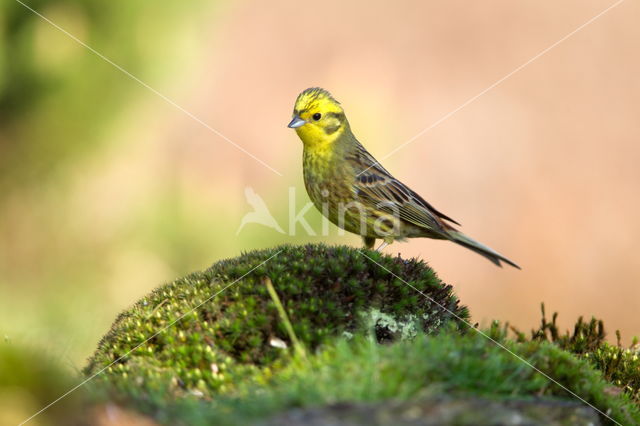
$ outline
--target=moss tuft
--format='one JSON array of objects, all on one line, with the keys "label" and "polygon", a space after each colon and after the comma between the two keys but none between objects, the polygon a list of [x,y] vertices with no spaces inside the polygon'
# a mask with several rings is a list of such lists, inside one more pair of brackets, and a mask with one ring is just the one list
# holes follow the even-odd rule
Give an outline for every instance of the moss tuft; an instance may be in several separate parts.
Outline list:
[{"label": "moss tuft", "polygon": [[[312,351],[335,337],[358,333],[370,327],[373,317],[376,336],[385,341],[420,332],[433,333],[454,317],[448,310],[465,319],[469,317],[466,308],[460,306],[449,285],[445,285],[425,263],[419,260],[406,260],[369,251],[364,252],[383,267],[378,266],[356,249],[341,246],[308,245],[304,246],[285,246],[247,253],[235,258],[218,262],[208,269],[191,275],[160,287],[118,317],[109,333],[103,338],[84,372],[90,376],[107,367],[100,380],[110,382],[116,389],[141,393],[169,386],[175,394],[211,395],[231,391],[240,380],[275,369],[286,363],[290,353],[272,342],[282,342],[291,347],[289,335],[264,284],[265,276],[271,280],[293,326],[293,331],[305,348]],[[416,296],[416,292],[393,275],[401,277],[430,298]]]},{"label": "moss tuft", "polygon": [[592,317],[587,323],[581,316],[577,321],[572,332],[568,331],[561,333],[557,324],[558,312],[553,313],[551,321],[547,321],[544,303],[541,308],[542,317],[540,327],[531,331],[530,337],[515,328],[511,327],[519,342],[532,341],[544,341],[552,343],[562,349],[588,361],[592,365],[601,372],[604,378],[617,388],[611,388],[609,392],[625,392],[631,399],[640,405],[640,346],[636,337],[629,348],[622,347],[620,332],[616,331],[617,345],[612,345],[606,341],[606,334],[603,321]]}]

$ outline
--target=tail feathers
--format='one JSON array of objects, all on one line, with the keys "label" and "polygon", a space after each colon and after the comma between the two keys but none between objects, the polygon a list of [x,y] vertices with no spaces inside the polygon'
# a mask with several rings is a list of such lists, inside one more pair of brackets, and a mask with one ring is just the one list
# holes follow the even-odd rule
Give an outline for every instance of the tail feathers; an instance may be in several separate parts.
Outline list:
[{"label": "tail feathers", "polygon": [[451,240],[481,255],[500,267],[502,267],[501,262],[502,261],[518,269],[522,269],[518,265],[503,256],[492,249],[473,239],[458,231],[449,231],[448,233]]}]

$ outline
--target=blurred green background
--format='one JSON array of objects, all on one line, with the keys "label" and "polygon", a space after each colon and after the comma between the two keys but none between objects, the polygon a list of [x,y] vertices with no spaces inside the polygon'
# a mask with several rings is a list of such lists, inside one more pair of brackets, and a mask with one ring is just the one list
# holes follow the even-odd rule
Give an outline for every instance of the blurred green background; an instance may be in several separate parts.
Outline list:
[{"label": "blurred green background", "polygon": [[[108,175],[114,145],[135,145],[135,141],[117,140],[118,130],[139,107],[138,99],[151,93],[15,1],[0,4],[0,171],[0,327],[6,338],[43,347],[77,369],[113,318],[115,312],[161,281],[207,264],[220,255],[215,243],[210,244],[200,230],[214,227],[220,218],[191,213],[169,170],[140,194],[128,194],[137,198],[135,206],[126,203],[127,177]],[[153,4],[145,1],[107,3],[90,1],[33,1],[29,5],[107,57],[113,57],[119,65],[153,85],[168,81],[166,77],[183,71],[189,63],[196,34],[193,26],[204,25],[202,12],[216,13],[211,3],[192,2],[189,8],[177,0]]]},{"label": "blurred green background", "polygon": [[[201,126],[161,98],[17,2],[9,1],[0,4],[0,265],[0,332],[5,341],[46,351],[47,355],[77,371],[117,314],[155,286],[243,250],[295,240],[260,227],[248,228],[237,238],[235,234],[242,215],[251,209],[244,203],[244,185],[226,186],[224,171],[216,175],[211,194],[185,184],[180,162],[170,161],[181,154],[145,136],[149,127],[161,127],[160,120],[152,116],[155,110],[186,120],[191,128]],[[111,3],[84,0],[80,1],[31,1],[26,4],[151,87],[159,87],[169,96],[181,90],[203,57],[209,57],[204,44],[225,9],[214,2],[161,2],[134,1]],[[211,132],[207,137],[214,147],[227,143]],[[273,211],[286,219],[287,201]],[[286,198],[288,183],[281,181],[280,198]],[[207,169],[216,167],[216,157],[209,157]],[[309,215],[311,223],[318,224],[319,215]],[[225,197],[230,193],[236,194],[231,201]],[[281,119],[288,119],[288,108]]]},{"label": "blurred green background", "polygon": [[[78,186],[86,182],[92,167],[82,167],[88,163],[100,168],[100,153],[108,150],[109,133],[135,101],[132,83],[123,75],[18,3],[9,0],[0,6],[1,37],[0,82],[0,169],[1,207],[0,214],[0,290],[2,331],[10,339],[33,341],[49,346],[53,356],[67,357],[75,366],[90,348],[96,331],[107,319],[98,307],[108,305],[110,298],[105,281],[110,278],[115,253],[126,247],[152,245],[153,235],[159,229],[146,229],[146,239],[142,232],[132,232],[147,213],[142,209],[131,216],[127,224],[108,231],[96,229],[98,224],[85,214],[77,213],[93,200],[78,199]],[[173,53],[182,41],[171,36],[162,28],[166,26],[186,25],[189,18],[177,2],[166,2],[150,9],[145,1],[106,4],[94,1],[36,1],[28,4],[105,55],[115,55],[122,66],[152,79],[162,79],[165,71],[157,71],[158,62],[168,49]],[[117,203],[117,193],[95,194],[94,200],[102,199],[106,205]],[[86,223],[77,222],[83,216]]]},{"label": "blurred green background", "polygon": [[[483,259],[452,244],[423,240],[390,246],[388,252],[425,258],[470,308],[474,321],[507,320],[524,330],[538,322],[541,300],[570,324],[579,315],[602,317],[609,330],[621,329],[626,340],[640,331],[640,265],[637,261],[639,157],[640,61],[637,57],[640,30],[635,21],[640,5],[626,1],[467,105],[458,107],[609,6],[607,1],[523,2],[414,1],[399,9],[378,3],[328,1],[321,4],[286,1],[260,2],[38,0],[24,2],[158,92],[148,89],[15,1],[0,2],[0,333],[6,344],[27,347],[78,372],[115,316],[157,285],[248,250],[280,244],[323,241],[360,245],[356,236],[310,236],[298,225],[295,237],[252,223],[235,235],[243,216],[252,209],[244,197],[248,186],[263,199],[282,228],[288,231],[290,203],[299,208],[309,202],[302,184],[300,141],[287,126],[296,94],[316,84],[329,89],[344,106],[356,135],[379,159],[426,128],[430,130],[386,160],[384,166],[444,212],[464,224],[464,231],[523,265],[523,271],[495,268]],[[279,176],[198,122],[196,117],[279,172]],[[321,231],[319,214],[312,209],[305,216],[317,232]],[[289,200],[289,187],[295,188],[296,200]],[[161,98],[166,96],[186,111]]]}]

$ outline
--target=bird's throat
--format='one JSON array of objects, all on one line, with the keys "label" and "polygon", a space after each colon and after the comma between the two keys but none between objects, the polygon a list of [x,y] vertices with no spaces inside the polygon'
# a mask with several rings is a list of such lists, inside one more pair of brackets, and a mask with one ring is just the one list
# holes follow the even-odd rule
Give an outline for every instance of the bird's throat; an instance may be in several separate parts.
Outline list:
[{"label": "bird's throat", "polygon": [[304,145],[305,149],[310,149],[318,152],[319,154],[323,151],[332,151],[336,145],[336,142],[343,136],[345,129],[341,128],[330,133],[327,133],[325,129],[308,124],[295,129],[297,133]]}]

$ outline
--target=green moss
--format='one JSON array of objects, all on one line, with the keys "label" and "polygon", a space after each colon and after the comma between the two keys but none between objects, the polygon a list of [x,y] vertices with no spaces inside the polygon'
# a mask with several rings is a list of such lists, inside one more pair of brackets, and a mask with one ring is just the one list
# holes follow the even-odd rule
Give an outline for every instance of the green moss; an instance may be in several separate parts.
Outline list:
[{"label": "green moss", "polygon": [[[305,347],[312,350],[344,333],[356,334],[371,325],[372,312],[379,316],[372,325],[380,340],[393,340],[398,332],[412,327],[427,334],[437,330],[453,316],[441,305],[462,318],[468,318],[467,310],[460,306],[450,287],[442,283],[423,261],[402,259],[369,251],[365,253],[385,268],[374,264],[358,250],[339,246],[309,245],[305,246],[286,246],[243,254],[237,258],[218,262],[208,269],[160,287],[118,318],[109,333],[103,338],[85,370],[88,376],[106,368],[101,380],[109,382],[122,393],[150,390],[170,384],[172,392],[177,395],[193,393],[205,395],[228,392],[242,379],[257,374],[266,367],[276,369],[288,360],[289,352],[269,344],[275,338],[290,345],[289,337],[263,282],[264,277],[270,278],[292,323],[295,334]],[[415,296],[415,292],[392,274],[400,276],[432,299]],[[389,318],[398,323],[390,326]]]},{"label": "green moss", "polygon": [[[640,410],[631,398],[635,395],[618,392],[608,381],[624,380],[629,387],[637,375],[637,358],[625,358],[624,364],[614,364],[614,353],[605,352],[604,329],[597,321],[580,322],[573,334],[560,335],[554,321],[546,322],[528,338],[518,331],[516,341],[507,338],[506,328],[497,323],[485,332],[505,346],[508,351],[456,321],[451,313],[468,320],[467,308],[461,307],[450,286],[443,284],[425,263],[366,251],[382,268],[353,248],[318,245],[287,246],[244,254],[237,258],[218,262],[208,269],[160,287],[118,318],[85,369],[86,376],[101,373],[90,385],[98,394],[169,424],[248,424],[293,408],[342,402],[423,401],[430,398],[467,398],[489,399],[505,406],[526,407],[529,400],[551,404],[580,401],[575,394],[622,424],[640,424]],[[400,276],[428,297],[421,296],[395,276]],[[269,295],[265,282],[267,277],[273,284],[276,295]],[[296,355],[291,349],[294,335],[301,345]],[[273,300],[279,300],[284,311],[279,313]],[[556,384],[535,370],[540,370],[563,386]]]},{"label": "green moss", "polygon": [[591,365],[547,342],[535,342],[517,343],[496,335],[513,354],[505,350],[478,333],[471,332],[462,335],[451,329],[432,337],[421,335],[410,341],[401,341],[393,345],[381,346],[369,339],[357,339],[351,342],[342,341],[318,354],[307,362],[293,363],[260,387],[249,384],[238,393],[238,400],[268,410],[271,406],[275,412],[285,407],[308,406],[344,401],[381,401],[390,399],[409,400],[417,397],[451,395],[469,395],[496,399],[555,397],[577,400],[573,396],[513,355],[518,355],[577,395],[623,424],[634,424],[640,421],[640,410],[625,396],[613,395],[607,391],[610,386]]},{"label": "green moss", "polygon": [[544,304],[541,307],[542,314],[541,325],[536,329],[532,330],[529,338],[519,330],[512,328],[520,342],[524,342],[528,340],[550,342],[562,349],[586,360],[593,366],[602,372],[604,378],[617,388],[630,396],[636,403],[640,403],[640,348],[636,337],[629,348],[622,347],[620,334],[617,330],[617,345],[613,345],[607,342],[605,329],[603,321],[592,317],[590,321],[586,323],[581,316],[577,321],[572,332],[568,331],[561,333],[557,324],[558,313],[553,313],[551,321],[547,321]]},{"label": "green moss", "polygon": [[[177,399],[168,398],[164,389],[158,389],[142,398],[134,394],[136,408],[152,415],[157,419],[169,423],[198,424],[248,424],[261,421],[294,408],[315,407],[342,402],[416,401],[432,398],[486,398],[507,405],[517,400],[526,407],[526,402],[582,402],[494,343],[477,333],[462,334],[452,328],[433,336],[420,334],[411,340],[397,342],[391,345],[379,345],[374,339],[360,335],[350,340],[340,338],[307,358],[295,358],[275,375],[268,368],[238,384],[233,391],[211,398],[193,395]],[[609,385],[591,365],[548,342],[533,342],[519,343],[503,339],[498,333],[497,337],[512,352],[528,360],[536,367],[582,398],[622,424],[637,424],[640,420],[640,410],[624,395],[614,395],[607,392]]]}]

